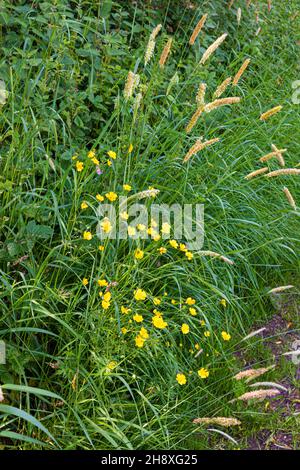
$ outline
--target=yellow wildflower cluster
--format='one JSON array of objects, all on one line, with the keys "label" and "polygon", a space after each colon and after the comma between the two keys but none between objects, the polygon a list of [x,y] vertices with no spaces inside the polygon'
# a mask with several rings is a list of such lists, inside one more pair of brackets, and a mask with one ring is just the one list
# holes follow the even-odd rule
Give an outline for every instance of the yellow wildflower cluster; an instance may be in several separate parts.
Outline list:
[{"label": "yellow wildflower cluster", "polygon": [[[87,152],[86,157],[87,157],[86,162],[87,167],[89,163],[89,162],[93,163],[96,168],[96,171],[99,176],[103,172],[100,168],[101,163],[110,166],[112,165],[112,161],[116,159],[117,155],[115,151],[111,150],[108,151],[107,154],[109,158],[105,157],[107,161],[103,162],[105,161],[100,162],[99,157],[96,156],[96,152],[95,149],[91,149],[91,150]],[[85,164],[82,160],[77,160],[78,156],[76,153],[72,158],[72,160],[75,160],[75,168],[77,172],[81,172],[84,170]]]},{"label": "yellow wildflower cluster", "polygon": [[193,253],[190,251],[188,249],[184,243],[179,243],[174,239],[170,239],[169,242],[170,246],[173,248],[185,253],[186,258],[190,261],[193,259]]}]

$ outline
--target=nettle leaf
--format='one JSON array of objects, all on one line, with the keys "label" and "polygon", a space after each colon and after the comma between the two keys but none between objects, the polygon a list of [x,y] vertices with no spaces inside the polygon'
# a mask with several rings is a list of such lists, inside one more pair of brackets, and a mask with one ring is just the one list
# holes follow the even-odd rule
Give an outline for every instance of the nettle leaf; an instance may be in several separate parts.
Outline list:
[{"label": "nettle leaf", "polygon": [[15,257],[20,254],[22,250],[21,249],[20,245],[16,243],[12,242],[11,242],[7,244],[7,249],[10,256],[14,258]]},{"label": "nettle leaf", "polygon": [[38,238],[46,240],[47,239],[51,238],[53,234],[53,229],[50,227],[46,225],[37,225],[35,221],[31,221],[27,224],[26,229],[26,231],[28,236],[34,238]]},{"label": "nettle leaf", "polygon": [[94,56],[98,56],[100,54],[99,50],[90,48],[87,49],[81,48],[77,50],[77,54],[82,57],[88,57],[92,55]]}]

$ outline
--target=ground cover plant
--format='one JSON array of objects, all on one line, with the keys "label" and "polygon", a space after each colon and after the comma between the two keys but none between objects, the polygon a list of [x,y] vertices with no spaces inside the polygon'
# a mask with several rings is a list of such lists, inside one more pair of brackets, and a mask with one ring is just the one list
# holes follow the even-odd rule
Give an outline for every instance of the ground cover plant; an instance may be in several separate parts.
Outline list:
[{"label": "ground cover plant", "polygon": [[[298,340],[297,289],[299,282],[299,140],[298,59],[299,1],[213,2],[107,2],[59,0],[55,2],[3,1],[0,10],[2,45],[1,69],[0,296],[0,337],[6,347],[6,362],[0,366],[0,438],[4,449],[164,449],[247,448],[254,433],[280,425],[290,435],[289,446],[298,448],[297,411],[289,407],[283,419],[274,403],[298,383],[297,364],[280,355],[291,350],[290,342],[280,353],[266,349],[266,342],[275,332],[269,327],[267,337],[260,332],[274,312],[274,298],[293,292],[289,331]],[[176,239],[170,226],[149,218],[147,225],[135,225],[128,215],[130,205],[138,201],[150,208],[152,204],[204,204],[204,246],[191,251],[187,239]],[[99,233],[109,235],[113,230],[112,219],[99,213],[104,203],[112,203],[124,226],[129,238],[99,239]],[[118,206],[121,197],[128,197],[128,210]],[[279,384],[288,375],[288,384]]]}]

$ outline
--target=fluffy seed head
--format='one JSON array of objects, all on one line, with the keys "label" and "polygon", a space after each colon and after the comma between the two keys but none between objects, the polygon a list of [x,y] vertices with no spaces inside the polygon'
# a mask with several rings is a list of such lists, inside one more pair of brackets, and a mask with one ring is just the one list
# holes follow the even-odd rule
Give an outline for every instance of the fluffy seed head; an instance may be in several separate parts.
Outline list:
[{"label": "fluffy seed head", "polygon": [[290,205],[295,211],[296,209],[296,203],[291,193],[287,187],[284,187],[283,190]]},{"label": "fluffy seed head", "polygon": [[204,64],[214,52],[223,42],[226,38],[227,37],[227,33],[222,34],[217,40],[213,42],[204,53],[200,61],[200,64]]},{"label": "fluffy seed head", "polygon": [[281,393],[279,390],[275,389],[261,389],[250,392],[247,392],[236,399],[241,401],[258,400],[263,400],[263,399],[272,397],[276,396]]},{"label": "fluffy seed head", "polygon": [[267,174],[266,177],[269,177],[267,178],[283,175],[300,175],[300,169],[294,168],[289,168],[287,169],[281,169],[273,171]]},{"label": "fluffy seed head", "polygon": [[252,369],[249,369],[245,370],[238,373],[233,377],[235,380],[239,381],[245,378],[247,379],[247,382],[264,374],[275,367],[274,365],[264,368]]},{"label": "fluffy seed head", "polygon": [[221,139],[217,138],[213,138],[215,139],[211,139],[204,142],[201,141],[203,140],[199,140],[193,145],[184,158],[183,162],[186,163],[192,156],[206,147],[211,145],[214,143],[219,141]]},{"label": "fluffy seed head", "polygon": [[205,95],[207,86],[206,83],[202,82],[203,83],[200,83],[196,97],[196,102],[198,106],[200,106],[204,104],[205,100]]},{"label": "fluffy seed head", "polygon": [[214,93],[213,97],[215,98],[219,98],[225,91],[231,82],[231,77],[228,77],[219,85]]},{"label": "fluffy seed head", "polygon": [[203,105],[200,105],[196,111],[193,115],[188,124],[186,127],[186,133],[189,133],[193,128],[196,124],[199,118],[203,111],[204,107]]},{"label": "fluffy seed head", "polygon": [[189,43],[191,45],[193,45],[204,24],[206,20],[208,15],[206,14],[204,14],[197,24],[190,38]]},{"label": "fluffy seed head", "polygon": [[153,55],[155,47],[155,39],[162,27],[162,25],[160,24],[155,27],[150,35],[148,43],[146,49],[144,59],[144,63],[146,66],[151,59]]},{"label": "fluffy seed head", "polygon": [[248,66],[250,62],[250,59],[246,59],[234,77],[232,84],[235,86],[237,85],[240,79]]},{"label": "fluffy seed head", "polygon": [[264,113],[260,115],[260,120],[264,121],[275,114],[276,114],[281,111],[282,107],[281,105],[275,107],[270,109]]},{"label": "fluffy seed head", "polygon": [[223,255],[220,254],[216,252],[210,251],[199,251],[198,254],[200,254],[202,256],[207,256],[215,258],[218,258],[228,264],[233,265],[234,263],[233,261]]},{"label": "fluffy seed head", "polygon": [[245,179],[248,180],[249,180],[259,175],[266,173],[268,171],[268,167],[264,167],[262,168],[261,168],[252,172],[245,176]]},{"label": "fluffy seed head", "polygon": [[159,64],[161,68],[163,68],[170,52],[172,44],[173,39],[171,38],[170,37],[162,52],[159,60]]},{"label": "fluffy seed head", "polygon": [[267,154],[260,158],[260,161],[263,162],[267,161],[274,157],[276,157],[278,160],[279,162],[278,155],[280,159],[283,159],[282,154],[288,150],[286,149],[279,149],[274,145],[272,143],[272,147],[273,151]]},{"label": "fluffy seed head", "polygon": [[285,162],[281,152],[274,144],[272,144],[272,148],[276,155],[276,157],[281,167],[285,166]]},{"label": "fluffy seed head", "polygon": [[217,99],[212,102],[209,103],[204,106],[204,111],[208,113],[215,109],[225,105],[229,105],[234,104],[240,102],[241,98],[239,97],[229,97],[227,98],[223,98]]},{"label": "fluffy seed head", "polygon": [[242,15],[242,11],[240,7],[237,9],[237,22],[239,26],[240,24],[240,23]]},{"label": "fluffy seed head", "polygon": [[150,39],[155,40],[156,37],[162,28],[162,24],[158,24],[153,30],[150,36]]},{"label": "fluffy seed head", "polygon": [[147,65],[151,59],[153,55],[155,47],[155,42],[154,40],[150,38],[147,45],[144,58],[144,64]]},{"label": "fluffy seed head", "polygon": [[234,418],[220,417],[215,417],[211,418],[207,417],[202,417],[204,418],[195,418],[193,421],[194,424],[216,424],[225,427],[236,426],[241,424],[242,423],[238,420]]},{"label": "fluffy seed head", "polygon": [[125,85],[123,95],[124,93],[124,98],[127,100],[131,98],[136,87],[138,86],[140,78],[138,74],[134,74],[133,72],[129,71]]},{"label": "fluffy seed head", "polygon": [[268,294],[277,293],[279,293],[292,288],[295,286],[291,285],[287,285],[285,286],[281,286],[274,288],[269,291],[268,290]]}]

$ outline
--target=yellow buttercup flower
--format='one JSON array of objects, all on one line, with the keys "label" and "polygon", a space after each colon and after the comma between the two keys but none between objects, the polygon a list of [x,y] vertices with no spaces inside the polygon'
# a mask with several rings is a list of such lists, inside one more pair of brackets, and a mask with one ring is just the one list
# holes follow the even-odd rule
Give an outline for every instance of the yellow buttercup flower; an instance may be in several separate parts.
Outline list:
[{"label": "yellow buttercup flower", "polygon": [[90,158],[91,159],[95,157],[95,151],[94,150],[90,150],[87,155],[89,159]]},{"label": "yellow buttercup flower", "polygon": [[105,311],[106,310],[110,307],[110,302],[105,300],[102,300],[102,307]]},{"label": "yellow buttercup flower", "polygon": [[154,198],[156,197],[157,192],[160,192],[154,188],[155,187],[149,186],[148,188],[149,192],[150,190],[151,192],[150,196]]},{"label": "yellow buttercup flower", "polygon": [[139,288],[134,292],[134,296],[135,300],[141,301],[139,300],[145,300],[147,296],[147,293],[143,290]]},{"label": "yellow buttercup flower", "polygon": [[200,324],[202,327],[206,325],[204,324],[206,324],[204,320],[200,320]]},{"label": "yellow buttercup flower", "polygon": [[170,243],[171,247],[177,249],[178,247],[178,242],[175,240],[169,240],[169,245]]},{"label": "yellow buttercup flower", "polygon": [[105,301],[109,302],[111,299],[111,293],[112,292],[108,291],[104,293],[102,297],[104,301]]},{"label": "yellow buttercup flower", "polygon": [[160,305],[161,301],[158,297],[154,297],[153,300],[154,305]]},{"label": "yellow buttercup flower", "polygon": [[103,196],[99,194],[98,195],[97,193],[96,198],[98,202],[103,202],[104,200],[104,196]]},{"label": "yellow buttercup flower", "polygon": [[162,316],[162,312],[161,312],[155,308],[153,311],[154,315],[160,316],[161,317]]},{"label": "yellow buttercup flower", "polygon": [[117,362],[115,361],[110,361],[107,366],[108,369],[111,370],[115,369],[117,366]]},{"label": "yellow buttercup flower", "polygon": [[127,232],[128,230],[128,235],[130,236],[134,236],[136,233],[135,227],[129,226],[128,225]]},{"label": "yellow buttercup flower", "polygon": [[128,192],[131,191],[132,188],[131,185],[127,184],[124,184],[123,187],[124,190]]},{"label": "yellow buttercup flower", "polygon": [[116,152],[115,152],[111,150],[107,152],[107,154],[110,158],[115,159],[116,159],[117,155]]},{"label": "yellow buttercup flower", "polygon": [[200,346],[197,342],[195,345],[195,349],[198,350],[200,349]]},{"label": "yellow buttercup flower", "polygon": [[143,316],[139,314],[136,314],[133,316],[133,320],[137,322],[137,323],[141,323],[143,320]]},{"label": "yellow buttercup flower", "polygon": [[170,233],[170,231],[171,227],[169,223],[163,223],[162,225],[161,232],[162,234],[166,234],[169,235]]},{"label": "yellow buttercup flower", "polygon": [[190,330],[189,325],[185,323],[183,323],[181,327],[181,330],[183,334],[188,334]]},{"label": "yellow buttercup flower", "polygon": [[133,149],[133,145],[130,143],[128,150],[128,153],[131,153]]},{"label": "yellow buttercup flower", "polygon": [[88,205],[84,200],[81,204],[81,209],[83,210],[89,207],[88,206]]},{"label": "yellow buttercup flower", "polygon": [[185,252],[187,251],[186,245],[184,243],[180,243],[179,246],[179,250]]},{"label": "yellow buttercup flower", "polygon": [[199,369],[198,372],[198,376],[203,379],[205,379],[209,376],[209,372],[205,367],[204,369],[203,367]]},{"label": "yellow buttercup flower", "polygon": [[205,337],[210,337],[210,331],[205,331],[204,334]]},{"label": "yellow buttercup flower", "polygon": [[229,341],[231,339],[231,335],[225,331],[223,331],[222,330],[221,335],[224,341]]},{"label": "yellow buttercup flower", "polygon": [[193,258],[193,253],[192,253],[188,251],[187,252],[186,250],[185,255],[190,262]]},{"label": "yellow buttercup flower", "polygon": [[105,247],[103,245],[99,245],[98,247],[99,251],[104,251]]},{"label": "yellow buttercup flower", "polygon": [[168,250],[164,247],[160,247],[158,250],[161,255],[166,253],[167,251]]},{"label": "yellow buttercup flower", "polygon": [[144,252],[140,249],[136,249],[134,253],[135,258],[139,260],[143,258],[144,256]]},{"label": "yellow buttercup flower", "polygon": [[83,238],[86,240],[90,240],[92,239],[92,235],[90,231],[84,231],[83,234]]},{"label": "yellow buttercup flower", "polygon": [[161,329],[165,329],[167,327],[167,323],[165,322],[161,316],[155,315],[152,318],[152,323],[156,328]]},{"label": "yellow buttercup flower", "polygon": [[137,230],[142,231],[144,231],[146,228],[147,227],[143,224],[138,224],[137,226]]},{"label": "yellow buttercup flower", "polygon": [[100,224],[101,228],[102,229],[104,233],[110,233],[112,229],[112,227],[111,223],[108,218],[106,218],[102,220]]},{"label": "yellow buttercup flower", "polygon": [[177,303],[178,302],[174,299],[171,299],[171,303],[172,305],[176,305]]},{"label": "yellow buttercup flower", "polygon": [[107,160],[106,164],[108,165],[106,166],[111,166],[112,164],[111,160]]},{"label": "yellow buttercup flower", "polygon": [[196,301],[194,301],[196,300],[190,297],[189,296],[186,300],[186,304],[189,305],[194,305]]},{"label": "yellow buttercup flower", "polygon": [[185,385],[187,381],[185,374],[181,373],[179,373],[176,375],[176,379],[180,386],[181,385]]},{"label": "yellow buttercup flower", "polygon": [[125,327],[123,327],[122,326],[121,331],[124,336],[128,331],[129,330]]},{"label": "yellow buttercup flower", "polygon": [[143,339],[139,334],[135,339],[135,343],[137,347],[142,348],[144,346],[145,340],[146,339]]},{"label": "yellow buttercup flower", "polygon": [[93,157],[91,161],[96,165],[99,165],[100,162],[99,161],[95,156],[94,159]]},{"label": "yellow buttercup flower", "polygon": [[189,312],[192,316],[196,316],[197,314],[197,310],[195,308],[191,307],[189,308]]},{"label": "yellow buttercup flower", "polygon": [[123,314],[127,314],[131,312],[131,309],[123,306],[121,306],[121,311]]},{"label": "yellow buttercup flower", "polygon": [[111,202],[114,202],[117,198],[118,197],[116,193],[111,191],[111,192],[106,193],[105,195],[107,199]]},{"label": "yellow buttercup flower", "polygon": [[139,333],[139,334],[142,338],[146,340],[147,339],[149,338],[149,335],[147,330],[143,327],[142,327]]},{"label": "yellow buttercup flower", "polygon": [[104,279],[100,279],[96,282],[98,283],[99,287],[104,287],[108,286],[108,282]]},{"label": "yellow buttercup flower", "polygon": [[147,229],[147,233],[151,236],[155,236],[157,233],[155,229],[152,227],[150,227]]},{"label": "yellow buttercup flower", "polygon": [[224,298],[220,300],[220,305],[222,305],[224,307],[228,306],[227,305],[226,298],[225,300]]},{"label": "yellow buttercup flower", "polygon": [[82,171],[84,167],[83,162],[77,161],[76,164],[76,168],[77,172],[81,172]]},{"label": "yellow buttercup flower", "polygon": [[120,213],[120,218],[123,220],[128,220],[129,216],[129,214],[125,211],[124,211]]},{"label": "yellow buttercup flower", "polygon": [[87,278],[83,278],[82,283],[85,287],[88,283],[89,282]]}]

